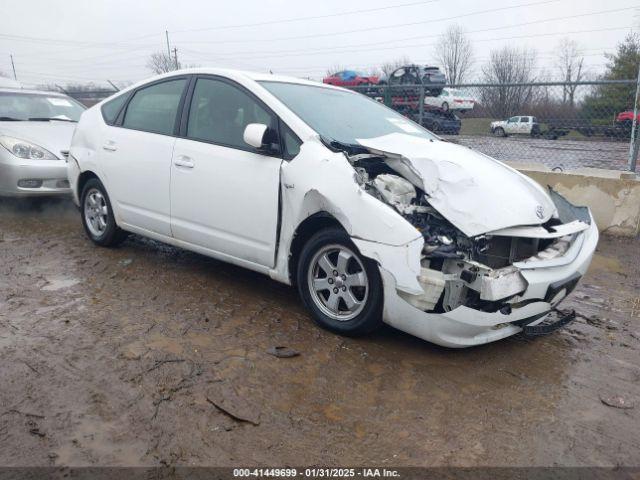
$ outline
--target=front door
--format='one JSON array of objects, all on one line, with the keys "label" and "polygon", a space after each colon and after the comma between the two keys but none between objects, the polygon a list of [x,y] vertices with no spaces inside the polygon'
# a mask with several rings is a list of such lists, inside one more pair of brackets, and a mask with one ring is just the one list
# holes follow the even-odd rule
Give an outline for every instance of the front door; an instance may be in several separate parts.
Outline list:
[{"label": "front door", "polygon": [[242,88],[229,81],[211,77],[199,77],[196,82],[191,99],[184,137],[176,141],[171,168],[171,221],[173,236],[178,239],[231,257],[268,267],[274,266],[279,194],[281,154],[261,154],[244,142],[243,135],[246,124],[261,123],[277,129],[277,118],[268,108]]},{"label": "front door", "polygon": [[513,134],[518,133],[519,117],[515,116],[508,119],[507,124],[506,122],[505,129],[506,133],[511,134]]}]

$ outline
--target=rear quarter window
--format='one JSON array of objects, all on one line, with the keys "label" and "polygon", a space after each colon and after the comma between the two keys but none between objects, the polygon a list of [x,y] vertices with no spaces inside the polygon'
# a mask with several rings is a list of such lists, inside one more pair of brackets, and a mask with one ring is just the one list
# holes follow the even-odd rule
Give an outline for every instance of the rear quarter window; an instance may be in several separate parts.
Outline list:
[{"label": "rear quarter window", "polygon": [[123,94],[107,102],[103,105],[101,109],[103,118],[107,124],[112,125],[114,124],[121,110],[127,99],[128,95]]}]

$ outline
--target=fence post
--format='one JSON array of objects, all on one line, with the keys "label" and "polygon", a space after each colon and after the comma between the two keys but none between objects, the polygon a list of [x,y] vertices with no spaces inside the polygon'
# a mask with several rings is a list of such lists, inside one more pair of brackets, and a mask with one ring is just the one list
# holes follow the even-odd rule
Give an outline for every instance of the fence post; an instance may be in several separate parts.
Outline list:
[{"label": "fence post", "polygon": [[418,121],[419,125],[423,126],[424,101],[425,97],[425,87],[421,85],[420,89],[419,102],[419,112]]},{"label": "fence post", "polygon": [[383,86],[384,98],[384,104],[388,107],[392,108],[392,99],[391,97],[390,86],[387,84]]},{"label": "fence post", "polygon": [[636,171],[638,152],[638,144],[640,140],[637,135],[637,128],[638,124],[637,120],[638,112],[638,99],[640,88],[640,66],[639,66],[637,79],[633,113],[629,153],[629,169],[632,173]]}]

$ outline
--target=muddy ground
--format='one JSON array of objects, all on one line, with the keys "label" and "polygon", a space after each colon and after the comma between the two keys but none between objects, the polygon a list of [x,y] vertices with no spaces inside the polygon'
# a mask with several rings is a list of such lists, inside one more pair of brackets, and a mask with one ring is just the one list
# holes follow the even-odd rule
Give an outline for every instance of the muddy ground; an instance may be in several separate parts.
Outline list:
[{"label": "muddy ground", "polygon": [[[369,465],[390,466],[477,465],[640,465],[640,241],[603,238],[589,274],[563,307],[577,309],[580,318],[563,331],[533,341],[518,337],[467,350],[446,350],[388,328],[362,339],[344,339],[315,327],[292,289],[242,269],[134,236],[120,248],[111,250],[94,247],[84,236],[77,213],[69,203],[43,204],[0,202],[0,465]],[[278,358],[267,353],[273,346],[286,346],[301,353],[295,358]]]}]

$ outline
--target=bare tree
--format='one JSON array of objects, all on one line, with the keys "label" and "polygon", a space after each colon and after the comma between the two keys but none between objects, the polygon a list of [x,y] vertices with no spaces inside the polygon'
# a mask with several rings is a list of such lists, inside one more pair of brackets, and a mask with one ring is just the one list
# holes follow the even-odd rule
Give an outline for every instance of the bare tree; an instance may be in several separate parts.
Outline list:
[{"label": "bare tree", "polygon": [[411,60],[407,56],[403,56],[391,61],[381,64],[380,67],[381,72],[388,78],[390,74],[398,68],[403,66],[412,64]]},{"label": "bare tree", "polygon": [[563,81],[567,82],[563,87],[563,103],[567,103],[572,107],[574,104],[575,94],[577,86],[575,83],[584,79],[585,72],[583,68],[584,64],[584,57],[582,56],[577,42],[568,38],[562,38],[557,46],[557,58],[556,65]]},{"label": "bare tree", "polygon": [[500,49],[491,51],[489,61],[482,68],[482,82],[495,85],[480,88],[481,101],[493,116],[504,117],[518,113],[530,102],[532,95],[532,87],[528,84],[534,81],[534,72],[536,61],[535,51],[524,48],[520,49],[506,46]]},{"label": "bare tree", "polygon": [[435,48],[435,58],[439,61],[442,66],[450,84],[458,84],[464,82],[471,72],[474,62],[473,47],[471,42],[467,37],[463,28],[457,25],[451,25],[440,37]]},{"label": "bare tree", "polygon": [[182,68],[180,62],[175,60],[174,57],[169,56],[168,53],[158,52],[151,54],[147,62],[146,67],[150,70],[156,74],[166,73]]}]

